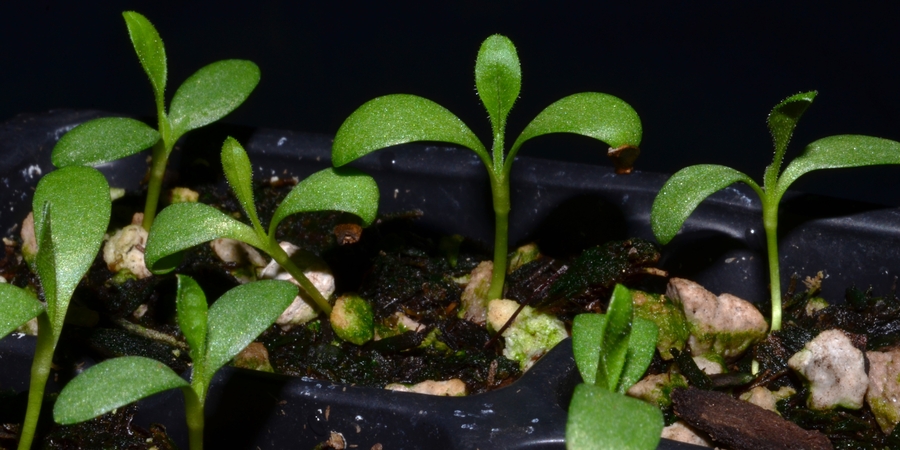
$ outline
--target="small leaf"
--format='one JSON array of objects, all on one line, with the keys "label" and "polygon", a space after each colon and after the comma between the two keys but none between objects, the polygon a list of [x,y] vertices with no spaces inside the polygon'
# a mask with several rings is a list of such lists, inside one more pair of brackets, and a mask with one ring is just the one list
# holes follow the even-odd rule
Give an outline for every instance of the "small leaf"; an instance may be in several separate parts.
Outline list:
[{"label": "small leaf", "polygon": [[43,311],[44,307],[32,294],[25,290],[7,283],[0,283],[0,338],[5,336],[23,324],[35,317]]},{"label": "small leaf", "polygon": [[436,141],[456,144],[474,150],[485,164],[490,164],[491,160],[485,148],[471,130],[457,117],[440,105],[424,98],[412,95],[394,94],[373,99],[362,105],[345,120],[335,135],[332,150],[332,159],[335,167],[339,167],[376,150],[405,143],[421,141]]},{"label": "small leaf", "polygon": [[67,425],[85,421],[151,395],[171,389],[190,386],[188,382],[181,378],[165,364],[149,358],[136,356],[127,356],[107,360],[86,370],[67,384],[57,398],[53,412],[54,419],[58,424]]},{"label": "small leaf", "polygon": [[51,206],[49,202],[45,202],[40,212],[34,211],[35,217],[34,224],[38,248],[43,250],[38,252],[35,258],[35,267],[46,304],[47,315],[51,324],[61,323],[63,321],[57,321],[57,308],[61,305],[58,301],[56,251],[52,235],[52,225],[50,215]]},{"label": "small leaf", "polygon": [[379,200],[379,193],[377,185],[371,177],[353,168],[330,168],[317,172],[300,182],[285,198],[276,210],[270,224],[269,236],[273,236],[277,226],[284,218],[300,212],[323,211],[331,210],[351,213],[361,218],[364,226],[368,226],[373,223],[376,217]]},{"label": "small leaf", "polygon": [[498,34],[489,37],[482,44],[479,50],[475,67],[475,78],[477,91],[489,114],[493,127],[494,133],[502,132],[507,116],[518,96],[521,86],[521,70],[519,60],[513,43],[504,36]]},{"label": "small leaf", "polygon": [[229,136],[223,144],[221,158],[224,171],[226,178],[234,193],[251,222],[254,228],[261,232],[262,230],[258,217],[253,196],[252,181],[252,167],[248,156],[246,152],[237,140]]},{"label": "small leaf", "polygon": [[775,154],[773,167],[780,168],[781,162],[793,132],[799,119],[811,104],[817,93],[815,90],[810,92],[800,93],[787,98],[774,107],[767,120],[767,124],[772,135],[775,148]]},{"label": "small leaf", "polygon": [[511,148],[510,155],[514,156],[520,146],[529,139],[549,133],[574,133],[600,140],[613,148],[628,146],[638,147],[642,138],[642,125],[639,117],[630,105],[618,98],[607,94],[592,92],[585,92],[571,95],[557,101],[546,108],[526,126]]},{"label": "small leaf", "polygon": [[617,392],[624,394],[628,389],[642,378],[653,358],[656,346],[659,331],[656,325],[650,320],[634,317],[629,342],[626,360],[618,385]]},{"label": "small leaf", "polygon": [[94,165],[118,159],[135,154],[154,145],[160,138],[159,133],[142,122],[129,118],[111,117],[91,120],[76,127],[67,133],[58,141],[53,150],[51,158],[54,165],[58,167],[64,167],[70,165]]},{"label": "small leaf", "polygon": [[[78,166],[68,166],[49,173],[38,182],[33,201],[33,211],[42,211],[48,203],[52,222],[51,232],[52,248],[39,247],[38,254],[52,249],[55,275],[56,307],[61,316],[52,318],[54,325],[61,325],[70,297],[83,276],[96,258],[110,219],[111,201],[108,185],[103,175],[93,168]],[[42,220],[35,220],[35,236],[42,236]],[[48,274],[41,273],[42,283]]]},{"label": "small leaf", "polygon": [[781,197],[791,184],[802,175],[811,171],[821,169],[857,167],[874,165],[895,164],[900,164],[900,143],[890,140],[867,136],[853,135],[838,135],[821,139],[809,144],[801,155],[796,158],[787,166],[778,182],[777,198]]},{"label": "small leaf", "polygon": [[571,449],[607,449],[652,450],[657,448],[664,425],[663,415],[658,408],[640,400],[608,391],[600,387],[587,384],[579,384],[575,389],[570,405],[566,428],[566,448]]},{"label": "small leaf", "polygon": [[220,368],[248,345],[277,319],[282,312],[288,308],[298,293],[298,288],[289,282],[272,280],[265,280],[240,285],[228,291],[213,304],[208,313],[209,330],[205,372],[209,378]]},{"label": "small leaf", "polygon": [[166,85],[167,73],[166,54],[162,39],[153,25],[147,18],[137,12],[127,11],[123,13],[132,43],[144,70],[147,74],[153,87],[155,95],[158,100],[163,98]]},{"label": "small leaf", "polygon": [[599,358],[597,370],[596,385],[605,386],[611,391],[616,391],[624,367],[629,346],[633,315],[633,308],[631,292],[624,286],[616,283],[606,314],[607,323],[604,331],[602,343],[599,349]]},{"label": "small leaf", "polygon": [[177,90],[171,102],[169,116],[173,129],[174,136],[173,141],[188,131],[201,127],[220,119],[235,109],[244,102],[259,82],[260,76],[259,68],[253,62],[242,60],[223,60],[205,66],[188,78]]},{"label": "small leaf", "polygon": [[265,244],[251,227],[206,204],[198,203],[176,203],[165,208],[157,217],[150,230],[145,251],[145,261],[149,270],[158,274],[167,273],[174,269],[177,262],[171,258],[180,252],[196,245],[222,237],[238,240],[263,250]]},{"label": "small leaf", "polygon": [[749,185],[762,197],[762,191],[758,186],[749,176],[728,167],[717,165],[696,165],[687,167],[675,173],[663,186],[655,199],[651,209],[651,225],[655,236],[660,243],[665,244],[669,242],[681,228],[686,220],[701,202],[710,195],[737,182],[743,182]]},{"label": "small leaf", "polygon": [[177,323],[185,338],[190,348],[190,357],[196,363],[201,362],[206,354],[207,342],[207,324],[208,306],[205,294],[197,282],[189,276],[178,274],[177,278],[178,282],[176,300]]},{"label": "small leaf", "polygon": [[597,369],[600,355],[600,348],[603,343],[603,337],[607,323],[606,314],[580,314],[575,317],[572,326],[572,340],[574,359],[584,382],[592,385],[596,384]]}]

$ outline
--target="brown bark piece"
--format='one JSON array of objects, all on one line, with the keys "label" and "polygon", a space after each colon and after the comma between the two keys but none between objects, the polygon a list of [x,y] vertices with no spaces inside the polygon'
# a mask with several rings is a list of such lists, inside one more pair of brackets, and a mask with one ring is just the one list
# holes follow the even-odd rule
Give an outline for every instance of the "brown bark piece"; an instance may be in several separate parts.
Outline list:
[{"label": "brown bark piece", "polygon": [[671,395],[675,414],[691,425],[706,432],[716,441],[726,445],[735,450],[780,450],[784,449],[799,450],[816,450],[833,449],[832,445],[825,435],[817,431],[806,430],[772,412],[749,403],[738,400],[725,393],[689,388],[674,390]]}]

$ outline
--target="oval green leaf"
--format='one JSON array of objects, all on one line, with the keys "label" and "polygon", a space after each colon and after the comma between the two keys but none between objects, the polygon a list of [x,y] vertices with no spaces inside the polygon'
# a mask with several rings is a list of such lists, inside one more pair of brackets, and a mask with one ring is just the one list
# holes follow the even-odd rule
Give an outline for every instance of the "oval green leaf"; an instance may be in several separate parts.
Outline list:
[{"label": "oval green leaf", "polygon": [[59,424],[68,425],[85,421],[151,395],[171,389],[190,386],[188,382],[181,378],[167,366],[153,359],[135,356],[128,356],[108,360],[86,370],[68,383],[59,395],[53,409],[54,420]]},{"label": "oval green leaf", "polygon": [[625,364],[618,385],[617,392],[623,394],[633,385],[643,377],[653,358],[656,346],[659,331],[656,325],[650,320],[634,317],[628,344],[628,349]]},{"label": "oval green leaf", "polygon": [[657,407],[637,399],[608,391],[598,386],[582,384],[576,386],[570,405],[566,426],[566,448],[571,449],[609,449],[652,450],[656,449],[661,438],[661,432],[665,424],[663,416]]},{"label": "oval green leaf", "polygon": [[206,353],[207,339],[208,306],[205,294],[197,282],[189,276],[178,274],[177,279],[176,309],[178,326],[181,330],[190,349],[190,356],[193,361],[201,361]]},{"label": "oval green leaf", "polygon": [[44,307],[32,294],[25,290],[7,283],[0,283],[0,338],[5,336],[23,324],[35,317],[43,311]]},{"label": "oval green leaf", "polygon": [[332,161],[335,166],[339,167],[379,149],[405,143],[421,141],[436,141],[457,144],[475,151],[485,164],[490,164],[490,158],[485,148],[475,135],[459,118],[443,107],[434,102],[418,96],[403,94],[394,94],[373,99],[362,105],[347,118],[336,133],[332,149]]},{"label": "oval green leaf", "polygon": [[247,153],[237,140],[229,136],[224,143],[222,148],[221,157],[223,167],[226,178],[234,193],[255,229],[261,232],[262,228],[260,223],[258,217],[253,196],[252,181],[252,167]]},{"label": "oval green leaf", "polygon": [[900,143],[891,140],[861,135],[837,135],[815,141],[807,146],[803,153],[792,161],[785,169],[778,182],[777,195],[778,200],[793,182],[802,175],[811,171],[821,169],[857,167],[875,165],[900,164]]},{"label": "oval green leaf", "polygon": [[229,290],[210,307],[208,315],[208,338],[205,373],[211,378],[214,373],[248,345],[277,319],[282,312],[287,309],[298,294],[298,287],[286,281],[267,280],[248,283]]},{"label": "oval green leaf", "polygon": [[475,68],[475,77],[477,92],[488,112],[491,120],[494,133],[501,132],[505,125],[507,116],[519,94],[521,86],[521,69],[516,50],[512,42],[504,36],[498,34],[489,37],[482,43],[477,56]]},{"label": "oval green leaf", "polygon": [[263,250],[264,244],[251,227],[206,204],[198,203],[177,203],[167,207],[158,215],[151,228],[145,250],[145,261],[149,270],[158,274],[167,273],[174,269],[177,262],[172,257],[189,248],[222,237],[238,240]]},{"label": "oval green leaf", "polygon": [[614,96],[595,92],[585,92],[568,96],[555,102],[546,108],[526,126],[511,148],[509,159],[510,161],[523,143],[529,139],[549,133],[573,133],[597,139],[615,148],[627,145],[638,147],[642,138],[642,126],[639,116],[629,104]]},{"label": "oval green leaf", "polygon": [[607,322],[606,314],[579,314],[574,318],[572,326],[572,342],[574,359],[584,382],[593,385],[595,384],[600,353],[600,348],[603,343],[603,338]]},{"label": "oval green leaf", "polygon": [[376,182],[369,176],[353,168],[345,168],[330,168],[317,172],[300,182],[285,198],[276,210],[270,224],[269,235],[273,236],[278,225],[284,218],[300,212],[323,211],[327,210],[348,212],[361,218],[364,226],[370,226],[376,218],[379,201],[379,192]]},{"label": "oval green leaf", "polygon": [[[45,204],[49,206],[49,213],[52,223],[50,234],[52,242],[52,268],[39,266],[39,274],[42,281],[49,277],[55,278],[56,300],[47,299],[64,316],[70,298],[76,286],[96,258],[110,219],[111,203],[109,187],[103,175],[92,167],[70,166],[48,173],[38,182],[33,201],[33,211],[44,211]],[[43,220],[35,220],[35,236],[42,236]],[[61,325],[62,317],[52,317],[53,323]],[[39,247],[38,254],[49,249]]]},{"label": "oval green leaf", "polygon": [[123,13],[131,41],[143,68],[147,74],[153,87],[155,95],[158,101],[162,99],[166,87],[167,71],[166,54],[162,39],[153,25],[147,18],[137,12],[127,11]]},{"label": "oval green leaf", "polygon": [[174,135],[173,141],[188,131],[201,127],[220,119],[235,109],[244,102],[259,82],[260,76],[259,68],[253,62],[242,60],[223,60],[205,66],[188,78],[177,90],[171,102],[169,116]]},{"label": "oval green leaf", "polygon": [[701,202],[710,195],[736,182],[743,182],[749,185],[762,197],[762,192],[756,183],[748,176],[738,171],[725,166],[715,165],[697,165],[687,167],[675,173],[663,186],[655,199],[651,209],[651,225],[655,236],[660,243],[665,244],[669,242],[681,228],[685,221]]},{"label": "oval green leaf", "polygon": [[58,141],[53,150],[51,158],[54,165],[58,167],[63,167],[71,165],[94,165],[118,159],[135,154],[154,145],[160,138],[159,133],[142,122],[129,118],[111,117],[91,120],[76,127],[67,133]]}]

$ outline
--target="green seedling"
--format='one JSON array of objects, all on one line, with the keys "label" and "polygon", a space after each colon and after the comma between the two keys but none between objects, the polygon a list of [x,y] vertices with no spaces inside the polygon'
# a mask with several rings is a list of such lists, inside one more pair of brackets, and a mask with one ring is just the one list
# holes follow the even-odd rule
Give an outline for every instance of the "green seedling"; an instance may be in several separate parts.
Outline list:
[{"label": "green seedling", "polygon": [[577,385],[570,404],[566,430],[566,444],[568,449],[656,449],[665,421],[660,410],[653,405],[623,394],[644,375],[652,359],[656,345],[658,330],[653,322],[634,316],[631,291],[617,283],[606,314],[582,314],[575,317],[572,329],[572,342],[575,361],[585,383]]},{"label": "green seedling", "polygon": [[33,266],[39,280],[46,306],[42,306],[30,293],[10,285],[0,285],[0,304],[3,309],[0,313],[0,333],[5,334],[19,324],[35,316],[38,320],[38,336],[36,350],[32,365],[27,409],[19,441],[19,450],[26,450],[31,447],[39,417],[46,383],[49,375],[54,352],[62,330],[70,300],[76,287],[96,257],[108,225],[111,211],[110,187],[101,173],[89,167],[68,167],[47,174],[38,182],[33,199],[34,226],[38,249]]},{"label": "green seedling", "polygon": [[746,174],[725,166],[717,165],[697,165],[684,168],[673,175],[661,189],[652,206],[651,223],[654,234],[660,243],[666,244],[674,237],[697,206],[708,196],[737,182],[742,182],[750,186],[761,198],[764,230],[766,234],[772,309],[770,330],[780,330],[782,321],[781,292],[777,238],[778,208],[779,202],[789,186],[802,175],[817,169],[856,167],[886,164],[900,164],[900,143],[880,138],[856,135],[840,135],[823,138],[812,143],[782,171],[781,167],[786,149],[798,120],[812,102],[817,93],[813,91],[794,95],[777,104],[768,117],[767,124],[773,138],[775,150],[773,162],[765,170],[762,188]]},{"label": "green seedling", "polygon": [[205,66],[188,78],[176,91],[171,101],[168,114],[165,105],[165,90],[167,79],[167,66],[165,49],[156,28],[141,14],[129,11],[123,13],[130,37],[143,69],[149,77],[154,93],[158,122],[157,131],[137,120],[126,118],[102,118],[89,121],[75,128],[61,138],[52,152],[52,163],[58,167],[73,165],[94,165],[126,157],[153,147],[147,195],[142,226],[148,231],[155,217],[167,160],[179,138],[189,131],[219,120],[243,103],[259,82],[261,72],[253,62],[241,60],[223,60]]},{"label": "green seedling", "polygon": [[500,298],[506,274],[508,245],[508,217],[510,209],[510,192],[509,179],[512,163],[521,145],[529,139],[549,133],[574,133],[598,139],[612,146],[609,152],[621,173],[627,173],[637,155],[642,131],[639,117],[627,103],[611,95],[589,92],[571,95],[551,104],[529,123],[506,153],[505,132],[507,116],[519,94],[521,83],[521,70],[515,47],[509,39],[500,35],[494,35],[483,41],[475,65],[475,81],[478,94],[488,112],[492,128],[493,144],[490,152],[461,120],[442,106],[419,96],[398,94],[379,97],[367,102],[349,116],[337,132],[333,146],[332,159],[335,166],[340,167],[360,157],[382,148],[415,141],[436,141],[452,143],[473,150],[488,169],[495,216],[494,268],[488,300]]},{"label": "green seedling", "polygon": [[203,449],[204,405],[213,375],[275,321],[297,294],[297,287],[287,282],[271,280],[254,282],[238,286],[227,292],[210,307],[200,286],[190,276],[178,275],[178,287],[176,308],[178,324],[189,346],[189,353],[193,363],[190,384],[162,363],[149,358],[133,356],[110,359],[86,370],[66,385],[57,399],[53,413],[55,422],[66,425],[86,421],[138,400],[169,389],[181,388],[185,398],[185,414],[188,427],[190,448],[196,450]]},{"label": "green seedling", "polygon": [[376,218],[379,196],[377,185],[372,178],[354,169],[325,169],[314,174],[302,181],[289,193],[276,210],[269,224],[268,231],[262,227],[254,203],[252,187],[252,167],[246,152],[236,140],[229,137],[222,147],[222,162],[226,178],[251,223],[248,225],[208,205],[200,203],[179,203],[168,206],[162,211],[150,230],[145,252],[145,259],[148,269],[155,273],[166,273],[174,269],[182,251],[199,244],[223,237],[241,241],[259,249],[271,256],[279,265],[290,273],[309,297],[313,299],[321,310],[330,315],[332,307],[279,245],[275,238],[278,225],[288,216],[302,212],[331,210],[351,213],[359,217],[364,227],[370,225]]}]

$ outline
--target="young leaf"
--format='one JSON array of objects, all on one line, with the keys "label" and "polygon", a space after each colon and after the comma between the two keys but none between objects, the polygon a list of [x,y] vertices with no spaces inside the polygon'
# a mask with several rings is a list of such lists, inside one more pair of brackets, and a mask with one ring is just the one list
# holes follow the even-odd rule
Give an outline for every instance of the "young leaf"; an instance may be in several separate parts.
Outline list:
[{"label": "young leaf", "polygon": [[519,94],[521,86],[521,72],[519,60],[513,43],[506,37],[498,34],[489,37],[482,43],[477,56],[475,68],[475,78],[477,91],[489,114],[491,120],[494,133],[502,132],[507,116]]},{"label": "young leaf", "polygon": [[110,117],[95,119],[84,123],[76,127],[67,133],[58,141],[53,150],[51,157],[53,164],[57,167],[63,167],[71,165],[94,165],[118,159],[135,154],[154,145],[160,138],[159,133],[142,122],[130,118]]},{"label": "young leaf", "polygon": [[246,100],[260,80],[260,70],[253,62],[242,60],[223,60],[207,65],[196,72],[179,87],[171,101],[169,116],[173,129],[173,141],[188,131],[207,125],[225,116]]},{"label": "young leaf", "polygon": [[623,394],[633,385],[643,377],[652,360],[656,347],[657,339],[659,331],[656,325],[650,320],[634,317],[630,334],[626,360],[618,385],[617,392]]},{"label": "young leaf", "polygon": [[288,308],[298,293],[298,287],[285,281],[267,280],[240,285],[228,291],[213,304],[208,313],[208,338],[206,362],[206,372],[209,377],[247,346],[260,334],[273,323],[284,310]]},{"label": "young leaf", "polygon": [[568,96],[555,102],[547,107],[526,126],[511,148],[509,160],[526,140],[542,135],[561,132],[579,134],[599,140],[614,148],[626,145],[638,147],[642,138],[642,127],[640,119],[632,107],[621,99],[607,94],[592,92],[586,92]]},{"label": "young leaf", "polygon": [[800,93],[787,98],[774,107],[767,120],[767,124],[774,141],[775,153],[773,167],[777,176],[785,152],[797,123],[802,115],[811,104],[817,93],[815,90],[810,92]]},{"label": "young leaf", "polygon": [[584,382],[592,385],[596,384],[597,369],[600,355],[599,349],[603,344],[603,338],[607,322],[606,314],[580,314],[575,317],[572,326],[572,343],[575,362]]},{"label": "young leaf", "polygon": [[189,383],[181,378],[173,371],[162,363],[149,358],[134,356],[126,356],[105,361],[86,370],[67,384],[57,398],[53,412],[54,419],[58,424],[66,425],[83,422],[148,396],[171,389],[188,387]]},{"label": "young leaf", "polygon": [[58,300],[56,251],[52,234],[53,227],[50,217],[51,203],[45,202],[40,212],[34,209],[35,219],[34,224],[37,242],[39,250],[35,258],[35,267],[46,303],[47,315],[51,324],[60,324],[63,320],[57,320],[58,307],[62,306],[63,317],[66,311],[65,304],[60,305]]},{"label": "young leaf", "polygon": [[148,269],[157,274],[167,273],[174,269],[177,261],[168,257],[175,256],[180,252],[196,245],[222,237],[238,240],[259,248],[264,248],[264,244],[251,227],[206,204],[198,203],[177,203],[167,207],[158,215],[151,228],[145,250],[145,261]]},{"label": "young leaf", "polygon": [[569,413],[566,425],[566,448],[571,449],[607,449],[652,450],[657,448],[664,425],[664,419],[659,409],[652,405],[637,399],[611,392],[599,386],[580,384],[575,389],[569,408]]},{"label": "young leaf", "polygon": [[261,225],[259,221],[253,197],[252,182],[252,167],[248,156],[243,148],[238,141],[229,136],[223,144],[221,158],[224,171],[227,180],[234,193],[251,222],[254,228],[259,233],[263,232]]},{"label": "young leaf", "polygon": [[631,292],[624,286],[617,284],[614,289],[606,314],[607,323],[604,331],[602,343],[599,350],[599,358],[597,370],[596,385],[605,386],[611,391],[616,391],[624,367],[629,345],[633,315],[633,306]]},{"label": "young leaf", "polygon": [[[108,185],[103,175],[95,169],[79,166],[70,166],[48,173],[39,181],[33,199],[33,211],[44,211],[44,205],[48,203],[52,222],[51,234],[56,295],[61,304],[57,305],[63,313],[75,288],[96,257],[108,225],[111,211],[111,202]],[[35,236],[42,236],[43,220],[35,220]],[[53,322],[61,326],[62,317],[55,317]],[[51,250],[39,246],[38,254]],[[50,274],[41,274],[42,280],[44,276]]]},{"label": "young leaf", "polygon": [[205,294],[197,282],[189,276],[177,274],[178,281],[176,302],[177,322],[190,348],[190,356],[193,361],[202,361],[207,349],[208,306]]},{"label": "young leaf", "polygon": [[890,140],[867,136],[853,135],[838,135],[824,138],[809,144],[801,155],[794,159],[785,169],[778,182],[776,198],[780,198],[791,184],[802,175],[811,171],[820,169],[858,167],[873,165],[890,164],[900,164],[900,143]]},{"label": "young leaf", "polygon": [[377,185],[371,177],[355,169],[347,167],[338,169],[330,168],[314,173],[294,187],[277,208],[270,223],[269,235],[274,236],[275,230],[282,220],[290,215],[302,212],[330,210],[348,212],[361,218],[364,226],[370,226],[376,218],[379,201],[379,193]]},{"label": "young leaf", "polygon": [[150,79],[158,103],[162,103],[164,93],[166,85],[167,73],[166,55],[162,40],[156,29],[148,19],[139,13],[126,10],[123,14],[130,37],[141,64]]},{"label": "young leaf", "polygon": [[35,317],[44,310],[44,306],[30,293],[25,290],[7,283],[0,283],[0,338],[7,335],[18,327]]},{"label": "young leaf", "polygon": [[339,167],[376,150],[395,145],[419,141],[438,141],[456,144],[474,150],[485,164],[490,164],[491,159],[483,145],[469,128],[457,117],[440,105],[424,98],[405,94],[394,94],[373,99],[362,105],[347,118],[339,129],[334,139],[332,150],[332,159],[335,167]]},{"label": "young leaf", "polygon": [[715,165],[697,165],[687,167],[675,173],[663,186],[655,199],[651,209],[651,225],[655,236],[660,243],[665,244],[669,242],[681,228],[688,217],[701,202],[710,195],[736,182],[743,182],[749,185],[762,197],[763,193],[756,183],[748,176],[740,172],[725,166]]}]

